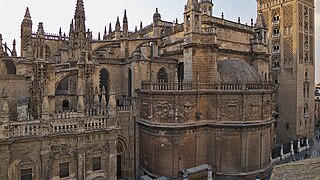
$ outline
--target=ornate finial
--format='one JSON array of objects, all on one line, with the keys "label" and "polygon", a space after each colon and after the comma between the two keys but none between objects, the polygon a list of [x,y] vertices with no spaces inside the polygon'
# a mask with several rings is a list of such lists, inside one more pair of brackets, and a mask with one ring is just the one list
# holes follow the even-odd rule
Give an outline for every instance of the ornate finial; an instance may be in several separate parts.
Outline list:
[{"label": "ornate finial", "polygon": [[158,8],[156,8],[156,13],[158,13]]},{"label": "ornate finial", "polygon": [[107,104],[106,99],[106,93],[105,86],[102,87],[102,91],[101,95],[102,93],[101,100],[101,104],[102,108],[105,108]]},{"label": "ornate finial", "polygon": [[16,46],[16,41],[14,38],[13,42],[12,46],[13,44],[13,46],[11,54],[12,57],[17,57]]},{"label": "ornate finial", "polygon": [[31,18],[29,10],[29,7],[27,7],[26,10],[24,17],[26,19],[30,19]]},{"label": "ornate finial", "polygon": [[135,32],[137,32],[137,24],[135,27]]},{"label": "ornate finial", "polygon": [[37,33],[42,34],[44,34],[43,22],[39,22],[38,27]]},{"label": "ornate finial", "polygon": [[116,26],[115,27],[115,31],[118,31],[119,32],[121,28],[120,25],[119,16],[117,16]]},{"label": "ornate finial", "polygon": [[251,18],[251,26],[253,26],[253,18]]},{"label": "ornate finial", "polygon": [[7,48],[7,44],[6,41],[4,45],[5,49],[5,53],[8,54]]},{"label": "ornate finial", "polygon": [[124,11],[123,23],[127,23],[128,22],[127,17],[126,8]]},{"label": "ornate finial", "polygon": [[114,90],[111,86],[110,89],[108,96],[109,94],[109,99],[108,106],[109,108],[116,107],[115,90],[114,92]]},{"label": "ornate finial", "polygon": [[241,21],[239,16],[238,19],[238,23],[242,22]]},{"label": "ornate finial", "polygon": [[140,30],[143,28],[142,21],[140,21]]},{"label": "ornate finial", "polygon": [[98,34],[98,40],[100,40],[100,31]]},{"label": "ornate finial", "polygon": [[112,25],[110,21],[109,26],[109,32],[107,33],[111,34],[112,32]]},{"label": "ornate finial", "polygon": [[222,19],[224,19],[224,13],[222,11],[221,18]]}]

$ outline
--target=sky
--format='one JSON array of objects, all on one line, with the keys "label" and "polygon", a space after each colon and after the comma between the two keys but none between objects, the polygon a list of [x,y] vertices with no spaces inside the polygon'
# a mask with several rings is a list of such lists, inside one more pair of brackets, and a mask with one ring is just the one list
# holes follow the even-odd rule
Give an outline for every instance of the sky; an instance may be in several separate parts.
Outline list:
[{"label": "sky", "polygon": [[[179,23],[183,21],[183,16],[184,6],[188,0],[118,0],[114,1],[108,0],[84,0],[86,16],[86,27],[90,29],[93,33],[94,38],[97,38],[99,32],[103,33],[105,25],[107,29],[111,21],[113,30],[118,15],[121,21],[126,8],[129,24],[129,30],[134,30],[135,26],[139,26],[141,20],[144,25],[150,25],[152,21],[152,17],[156,7],[158,8],[163,20],[172,21],[178,18]],[[20,27],[26,8],[29,7],[33,23],[33,31],[37,31],[37,26],[39,22],[43,22],[45,32],[49,33],[58,34],[60,26],[62,29],[68,35],[70,23],[74,15],[76,0],[0,0],[0,34],[2,34],[4,40],[11,48],[13,39],[17,40],[18,47],[17,47],[19,55],[20,35]],[[220,17],[223,11],[225,19],[236,21],[240,17],[242,23],[250,23],[251,17],[255,20],[257,12],[256,5],[256,0],[213,0],[214,6],[213,15]],[[320,57],[320,0],[315,0],[316,14],[316,48],[316,68],[320,70],[319,65]],[[316,82],[320,82],[320,72],[316,74]]]}]

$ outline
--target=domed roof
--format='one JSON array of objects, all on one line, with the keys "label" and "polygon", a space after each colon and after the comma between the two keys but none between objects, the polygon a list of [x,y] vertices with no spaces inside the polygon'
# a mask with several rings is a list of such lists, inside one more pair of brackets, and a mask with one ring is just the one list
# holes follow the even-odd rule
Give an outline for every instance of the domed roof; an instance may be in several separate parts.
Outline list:
[{"label": "domed roof", "polygon": [[258,83],[262,82],[260,76],[256,70],[251,66],[247,63],[236,59],[227,59],[219,62],[218,63],[219,80],[224,83]]}]

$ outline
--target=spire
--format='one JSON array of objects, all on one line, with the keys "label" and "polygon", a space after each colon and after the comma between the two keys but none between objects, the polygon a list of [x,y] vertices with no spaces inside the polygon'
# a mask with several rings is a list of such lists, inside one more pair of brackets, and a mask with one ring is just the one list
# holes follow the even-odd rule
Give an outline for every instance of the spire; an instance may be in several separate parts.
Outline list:
[{"label": "spire", "polygon": [[140,29],[141,31],[143,27],[142,22],[141,20],[140,22]]},{"label": "spire", "polygon": [[120,33],[121,28],[120,25],[119,17],[117,17],[117,19],[115,29],[115,39],[120,39],[121,34]]},{"label": "spire", "polygon": [[71,37],[73,35],[74,31],[74,27],[73,20],[71,20],[69,32],[69,37]]},{"label": "spire", "polygon": [[29,10],[29,9],[27,6],[23,20],[21,24],[21,31],[20,33],[21,41],[20,45],[21,43],[20,51],[21,49],[21,56],[23,56],[25,55],[25,51],[27,47],[29,37],[30,38],[31,38],[32,32],[32,22]]},{"label": "spire", "polygon": [[8,55],[8,51],[6,50],[8,49],[7,46],[8,48],[6,41],[4,45],[5,49],[5,54]]},{"label": "spire", "polygon": [[30,11],[29,13],[29,9],[27,6],[26,11],[24,17],[25,20],[31,20]]},{"label": "spire", "polygon": [[84,5],[83,0],[77,0],[76,8],[74,17],[75,23],[75,30],[76,32],[80,32],[84,33],[86,32],[85,23],[85,16]]},{"label": "spire", "polygon": [[101,95],[102,93],[101,101],[101,105],[102,109],[105,109],[107,105],[106,98],[106,93],[105,86],[103,86],[102,91]]},{"label": "spire", "polygon": [[3,41],[2,36],[2,34],[0,34],[0,56],[3,52],[2,41]]},{"label": "spire", "polygon": [[127,15],[126,10],[125,8],[124,12],[123,23],[125,23],[123,24],[128,23]]},{"label": "spire", "polygon": [[110,91],[108,95],[109,95],[108,108],[108,115],[111,116],[115,116],[116,114],[116,102],[115,93],[112,87],[110,87]]},{"label": "spire", "polygon": [[115,29],[115,31],[120,32],[121,27],[120,26],[119,15],[117,18]]},{"label": "spire", "polygon": [[107,38],[107,30],[106,25],[104,29],[103,40],[106,40]]},{"label": "spire", "polygon": [[13,45],[11,56],[12,54],[12,57],[17,57],[16,46],[16,41],[14,38],[13,42],[12,46]]},{"label": "spire", "polygon": [[128,21],[127,17],[126,10],[124,11],[123,24],[123,36],[124,38],[128,38]]},{"label": "spire", "polygon": [[100,35],[100,31],[98,34],[98,40],[101,40]]},{"label": "spire", "polygon": [[256,22],[255,26],[255,30],[262,29],[266,29],[266,25],[264,17],[262,13],[262,11],[259,11]]},{"label": "spire", "polygon": [[156,10],[154,14],[153,15],[153,21],[154,25],[158,22],[156,21],[160,21],[161,20],[161,16],[159,12],[158,13],[158,8],[156,8]]},{"label": "spire", "polygon": [[112,32],[112,25],[110,21],[109,26],[109,30],[108,34],[110,35]]}]

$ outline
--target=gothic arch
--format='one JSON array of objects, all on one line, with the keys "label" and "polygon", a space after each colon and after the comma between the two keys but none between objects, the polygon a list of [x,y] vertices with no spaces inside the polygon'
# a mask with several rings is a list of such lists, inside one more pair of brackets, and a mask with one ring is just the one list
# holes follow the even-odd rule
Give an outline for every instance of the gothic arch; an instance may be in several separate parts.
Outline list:
[{"label": "gothic arch", "polygon": [[162,82],[168,82],[168,73],[166,69],[167,68],[161,67],[163,68],[160,68],[157,74],[157,81]]},{"label": "gothic arch", "polygon": [[66,100],[63,100],[62,104],[62,108],[65,112],[65,110],[69,110],[70,109],[70,105],[69,100],[65,99]]},{"label": "gothic arch", "polygon": [[117,152],[117,178],[120,179],[128,176],[128,172],[124,171],[127,169],[128,169],[128,157],[129,159],[128,152],[128,146],[127,142],[124,138],[120,136],[120,137],[118,136],[117,143],[117,148],[116,146]]},{"label": "gothic arch", "polygon": [[109,73],[110,74],[106,68],[101,68],[99,72],[99,89],[101,93],[104,86],[105,90],[105,93],[108,94],[109,87],[110,83],[110,77]]},{"label": "gothic arch", "polygon": [[56,75],[55,80],[56,78],[55,88],[57,88],[59,84],[63,79],[68,78],[72,76],[76,76],[78,75],[78,71],[76,70],[71,70],[73,71],[69,71],[56,73]]}]

